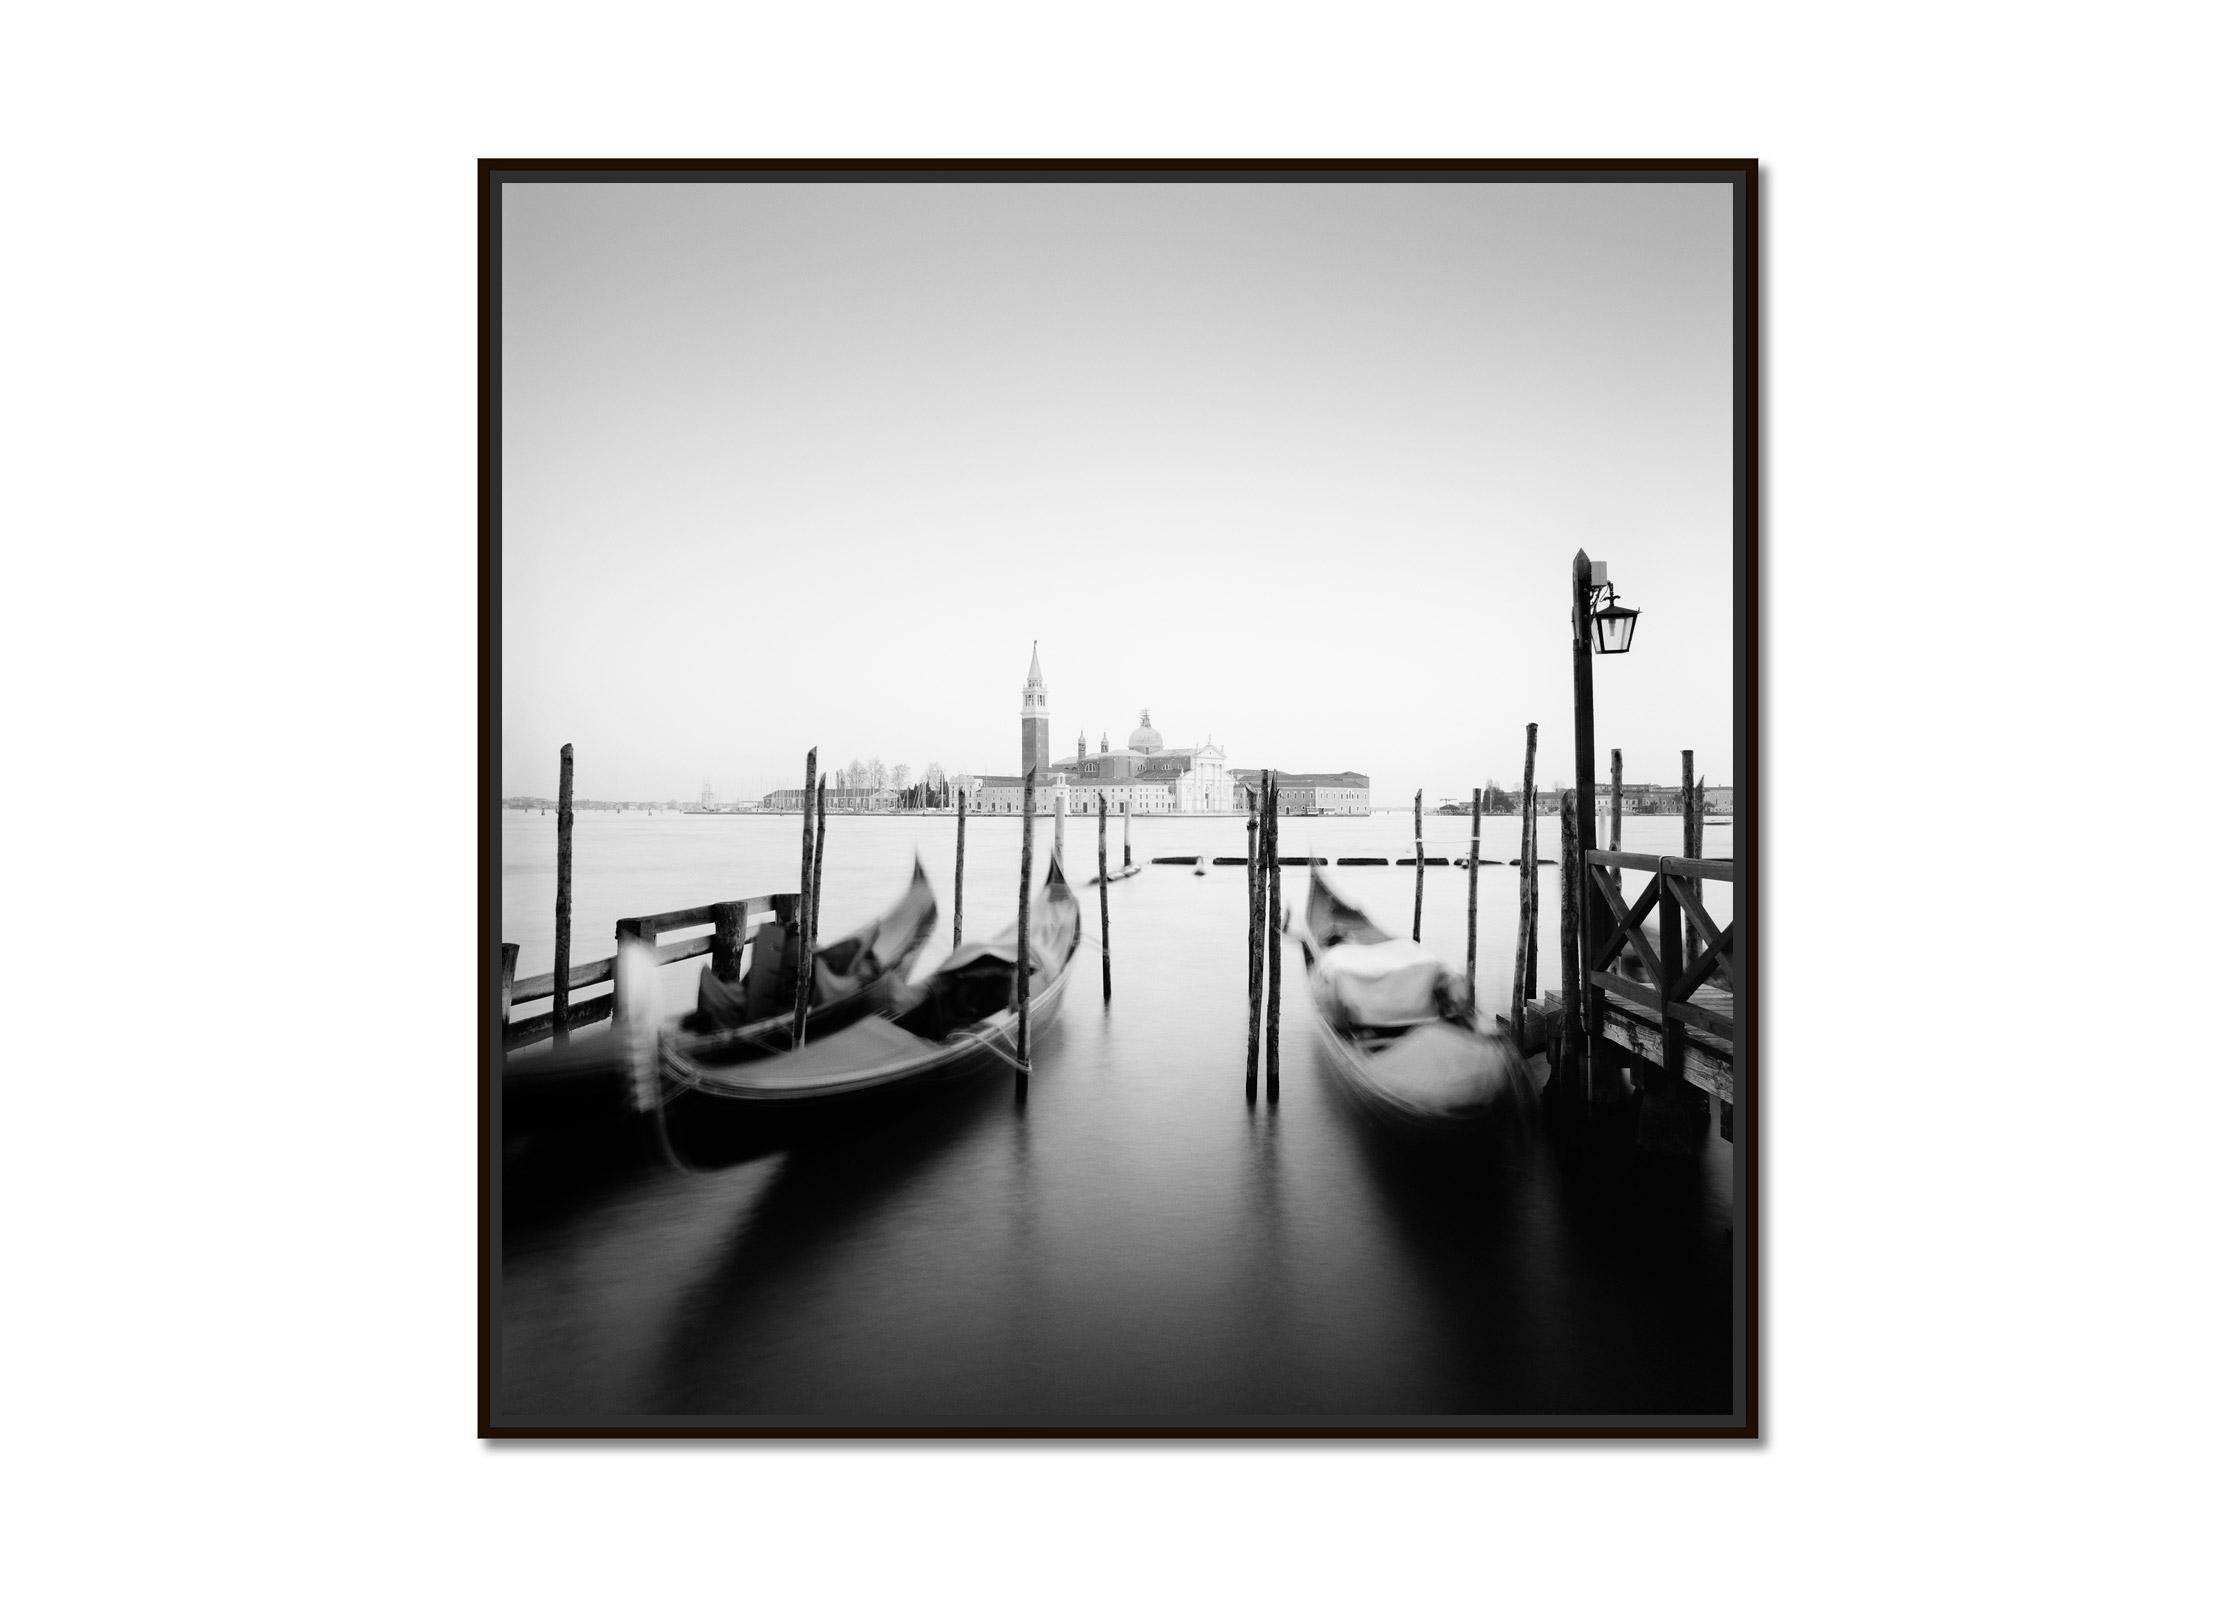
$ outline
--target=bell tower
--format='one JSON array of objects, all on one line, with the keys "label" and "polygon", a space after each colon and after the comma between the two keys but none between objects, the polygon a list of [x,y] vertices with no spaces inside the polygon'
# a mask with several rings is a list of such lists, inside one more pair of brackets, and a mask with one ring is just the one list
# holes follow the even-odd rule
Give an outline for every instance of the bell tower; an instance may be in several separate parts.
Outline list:
[{"label": "bell tower", "polygon": [[1036,640],[1031,657],[1029,675],[1022,693],[1022,777],[1030,771],[1035,772],[1039,781],[1047,780],[1050,774],[1049,729],[1046,689],[1039,661],[1039,644]]}]

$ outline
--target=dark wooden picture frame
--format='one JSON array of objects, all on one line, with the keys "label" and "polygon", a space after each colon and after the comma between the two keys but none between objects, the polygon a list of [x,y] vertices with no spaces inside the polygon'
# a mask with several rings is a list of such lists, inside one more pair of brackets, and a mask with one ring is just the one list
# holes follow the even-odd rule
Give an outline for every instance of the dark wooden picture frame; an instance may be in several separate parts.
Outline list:
[{"label": "dark wooden picture frame", "polygon": [[[1760,757],[1759,169],[1755,160],[782,161],[488,159],[478,165],[479,677],[477,979],[480,1009],[475,1115],[478,1132],[478,1431],[483,1438],[1467,1437],[1756,1439],[1761,1431],[1760,1247],[1765,1212],[1760,1180],[1764,1093],[1760,980],[1763,805]],[[520,990],[500,925],[501,526],[501,200],[508,184],[565,182],[970,180],[1318,183],[1681,182],[1730,186],[1733,198],[1733,745],[1735,765],[1731,923],[1721,929],[1692,892],[1705,862],[1594,849],[1592,807],[1572,867],[1582,885],[1587,947],[1609,953],[1580,979],[1584,1026],[1654,1063],[1677,1055],[1688,1067],[1665,1083],[1709,1088],[1733,1156],[1732,1411],[1718,1416],[1577,1415],[1521,1418],[1313,1417],[1292,1424],[1247,1417],[1138,1426],[1101,1419],[1002,1418],[971,1425],[760,1422],[734,1417],[617,1420],[508,1416],[499,1405],[503,1134],[499,1104],[508,1001],[551,996],[556,979]],[[661,947],[665,959],[689,946],[735,976],[751,918],[792,913],[791,895],[670,912],[636,930],[649,947],[666,931],[711,925],[703,937]],[[1595,793],[1590,679],[1580,701],[1585,730],[1575,783]],[[1648,876],[1637,900],[1614,886],[1617,866]],[[1575,601],[1581,630],[1596,601],[1583,568]],[[619,1002],[607,997],[572,1013],[581,1025],[607,1015]],[[1726,994],[1710,1006],[1697,986],[1723,968]],[[563,1005],[569,984],[566,943],[554,965]],[[1669,906],[1653,942],[1642,933],[1647,912]],[[1581,1100],[1593,1092],[1574,1046]]]}]

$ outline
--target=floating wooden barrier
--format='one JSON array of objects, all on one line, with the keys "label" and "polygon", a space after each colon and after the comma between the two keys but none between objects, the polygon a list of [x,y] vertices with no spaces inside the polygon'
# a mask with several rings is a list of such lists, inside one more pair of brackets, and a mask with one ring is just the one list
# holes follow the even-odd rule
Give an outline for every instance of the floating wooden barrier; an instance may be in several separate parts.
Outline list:
[{"label": "floating wooden barrier", "polygon": [[[1250,857],[1243,857],[1218,856],[1211,859],[1214,866],[1241,866],[1250,864]],[[1251,825],[1256,827],[1256,821]]]},{"label": "floating wooden barrier", "polygon": [[1195,856],[1160,856],[1152,858],[1153,864],[1189,865],[1194,866],[1199,858]]},{"label": "floating wooden barrier", "polygon": [[1436,856],[1425,856],[1421,864],[1427,866],[1446,866],[1450,864],[1448,858]]},{"label": "floating wooden barrier", "polygon": [[1342,866],[1386,866],[1392,864],[1389,858],[1381,857],[1353,856],[1336,858],[1336,864]]},{"label": "floating wooden barrier", "polygon": [[1322,866],[1331,864],[1327,857],[1303,856],[1282,856],[1277,858],[1277,864],[1281,866]]}]

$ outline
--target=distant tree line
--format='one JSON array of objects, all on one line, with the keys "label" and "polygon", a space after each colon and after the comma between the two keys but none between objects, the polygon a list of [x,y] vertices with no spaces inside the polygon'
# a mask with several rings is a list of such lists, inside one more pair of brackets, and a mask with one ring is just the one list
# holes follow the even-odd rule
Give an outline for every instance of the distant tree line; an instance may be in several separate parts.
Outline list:
[{"label": "distant tree line", "polygon": [[896,793],[897,810],[944,810],[954,805],[954,793],[942,763],[928,762],[921,776],[913,778],[914,768],[904,762],[891,766],[877,756],[867,759],[855,759],[826,769],[833,787],[868,792],[892,788]]}]

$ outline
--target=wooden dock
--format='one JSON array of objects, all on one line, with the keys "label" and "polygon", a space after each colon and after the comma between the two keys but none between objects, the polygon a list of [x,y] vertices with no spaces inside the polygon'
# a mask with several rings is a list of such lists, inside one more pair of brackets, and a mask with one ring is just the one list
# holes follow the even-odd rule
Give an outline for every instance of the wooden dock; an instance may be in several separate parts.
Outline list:
[{"label": "wooden dock", "polygon": [[[1590,1038],[1620,1046],[1661,1075],[1676,1062],[1679,1080],[1704,1093],[1718,1107],[1721,1134],[1731,1140],[1735,1043],[1733,924],[1720,925],[1703,907],[1700,885],[1706,881],[1734,882],[1734,862],[1589,849],[1585,854],[1595,891],[1610,917],[1588,973],[1586,1026]],[[1620,870],[1647,872],[1649,883],[1629,906],[1620,887]],[[1658,913],[1654,942],[1645,926],[1652,911]],[[1690,958],[1690,943],[1700,942],[1701,953]]]}]

